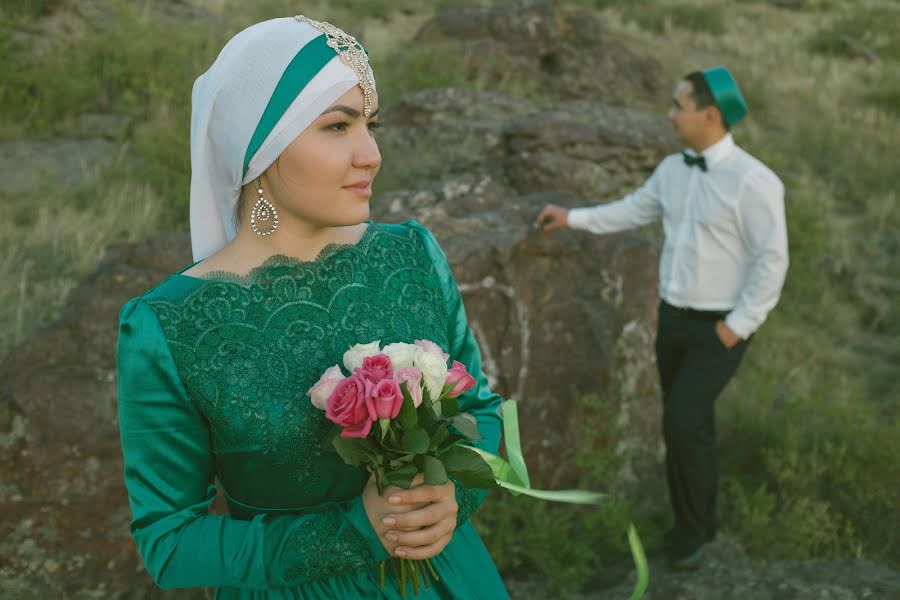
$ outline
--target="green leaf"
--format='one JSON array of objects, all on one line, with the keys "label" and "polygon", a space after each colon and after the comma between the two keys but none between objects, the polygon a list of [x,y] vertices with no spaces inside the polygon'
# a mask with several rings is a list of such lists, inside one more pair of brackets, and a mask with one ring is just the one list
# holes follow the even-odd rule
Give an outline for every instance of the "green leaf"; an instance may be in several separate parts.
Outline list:
[{"label": "green leaf", "polygon": [[481,437],[477,427],[477,420],[471,415],[467,413],[462,413],[455,416],[451,419],[452,426],[462,435],[470,441],[481,439]]},{"label": "green leaf", "polygon": [[367,452],[360,447],[356,439],[347,438],[343,438],[338,435],[333,439],[333,445],[345,463],[352,466],[357,466],[367,461]]},{"label": "green leaf", "polygon": [[400,467],[406,464],[412,462],[416,458],[416,454],[406,454],[397,458],[391,459],[388,464],[392,467]]},{"label": "green leaf", "polygon": [[450,424],[445,422],[441,424],[433,434],[431,438],[430,449],[432,451],[438,450],[443,442],[448,438],[449,434],[448,428]]},{"label": "green leaf", "polygon": [[452,447],[440,456],[440,460],[444,465],[449,476],[455,478],[465,487],[476,488],[487,488],[496,487],[497,483],[491,468],[479,454],[471,449],[461,445]]},{"label": "green leaf", "polygon": [[442,485],[448,482],[448,478],[444,464],[438,459],[429,455],[424,455],[424,475],[425,483],[429,485]]},{"label": "green leaf", "polygon": [[457,398],[453,398],[447,397],[441,401],[442,409],[442,413],[444,417],[452,417],[456,415],[460,412],[459,406]]},{"label": "green leaf", "polygon": [[400,446],[400,451],[416,454],[423,454],[429,450],[430,439],[427,433],[419,427],[415,427],[404,431]]},{"label": "green leaf", "polygon": [[432,426],[435,421],[435,415],[433,410],[429,403],[423,401],[417,409],[418,423],[419,426],[427,430]]},{"label": "green leaf", "polygon": [[407,382],[403,381],[400,386],[404,400],[397,418],[403,429],[410,429],[416,426],[418,420],[416,408],[412,399],[407,389]]},{"label": "green leaf", "polygon": [[402,467],[388,470],[385,475],[385,480],[388,485],[395,485],[405,489],[408,489],[411,485],[413,479],[419,470],[413,465],[407,464]]}]

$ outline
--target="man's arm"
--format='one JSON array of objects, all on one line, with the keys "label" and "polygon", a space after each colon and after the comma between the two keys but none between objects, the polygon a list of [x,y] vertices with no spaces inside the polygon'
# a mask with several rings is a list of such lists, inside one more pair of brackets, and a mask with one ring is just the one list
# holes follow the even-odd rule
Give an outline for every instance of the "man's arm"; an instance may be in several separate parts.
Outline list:
[{"label": "man's arm", "polygon": [[784,187],[780,180],[769,171],[751,174],[745,183],[738,206],[741,234],[750,256],[752,264],[736,307],[726,316],[725,323],[737,336],[746,339],[764,322],[769,311],[777,304],[789,264],[786,221],[784,210]]},{"label": "man's arm", "polygon": [[638,189],[620,200],[591,207],[577,208],[569,210],[553,205],[546,206],[538,217],[537,222],[546,231],[566,226],[576,229],[582,229],[598,234],[617,232],[643,225],[659,218],[662,212],[660,200],[660,179],[658,167],[646,182]]}]

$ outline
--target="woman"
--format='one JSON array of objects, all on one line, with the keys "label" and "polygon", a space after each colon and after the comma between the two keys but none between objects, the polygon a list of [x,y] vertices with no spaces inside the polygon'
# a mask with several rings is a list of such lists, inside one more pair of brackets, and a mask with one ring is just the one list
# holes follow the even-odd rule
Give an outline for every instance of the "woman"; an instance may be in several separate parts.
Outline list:
[{"label": "woman", "polygon": [[[215,586],[217,598],[399,598],[396,582],[388,581],[383,593],[378,583],[379,563],[389,557],[430,558],[442,581],[419,594],[421,598],[504,598],[508,596],[486,549],[468,520],[485,493],[453,485],[390,488],[381,497],[365,471],[347,466],[326,446],[330,424],[305,393],[355,343],[433,340],[479,376],[475,387],[460,398],[462,406],[478,419],[482,447],[495,453],[500,437],[499,397],[490,392],[450,268],[434,237],[418,224],[386,225],[368,222],[371,185],[382,160],[372,133],[377,126],[378,98],[366,55],[354,39],[334,27],[298,16],[262,22],[236,35],[194,87],[192,113],[191,234],[195,263],[122,308],[118,353],[119,410],[126,483],[133,515],[131,530],[149,572],[162,588]],[[208,514],[218,478],[224,491],[228,515]]]}]

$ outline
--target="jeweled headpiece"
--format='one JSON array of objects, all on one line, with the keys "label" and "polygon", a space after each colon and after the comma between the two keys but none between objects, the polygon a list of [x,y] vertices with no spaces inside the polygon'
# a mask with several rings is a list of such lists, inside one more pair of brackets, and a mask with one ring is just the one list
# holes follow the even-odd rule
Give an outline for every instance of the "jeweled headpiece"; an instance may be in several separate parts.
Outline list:
[{"label": "jeweled headpiece", "polygon": [[364,94],[364,113],[366,117],[371,116],[372,108],[372,99],[375,89],[374,76],[369,63],[367,53],[361,44],[352,36],[330,23],[317,21],[301,15],[295,15],[296,20],[307,23],[325,34],[328,46],[336,52],[342,63],[351,68],[356,74],[359,80],[359,84]]}]

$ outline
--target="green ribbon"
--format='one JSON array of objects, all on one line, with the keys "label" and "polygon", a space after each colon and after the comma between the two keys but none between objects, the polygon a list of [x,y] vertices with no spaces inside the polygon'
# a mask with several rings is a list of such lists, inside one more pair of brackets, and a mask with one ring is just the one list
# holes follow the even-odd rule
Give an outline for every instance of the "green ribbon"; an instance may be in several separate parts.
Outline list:
[{"label": "green ribbon", "polygon": [[[521,494],[544,500],[577,504],[599,505],[606,496],[605,494],[583,490],[539,490],[531,488],[527,468],[522,453],[516,400],[507,400],[502,405],[505,449],[508,461],[498,456],[477,448],[468,447],[481,455],[491,468],[498,485],[508,490],[515,495]],[[629,524],[627,535],[632,556],[637,569],[637,579],[631,600],[637,600],[644,596],[649,580],[649,571],[646,557],[639,537],[633,524]]]}]

